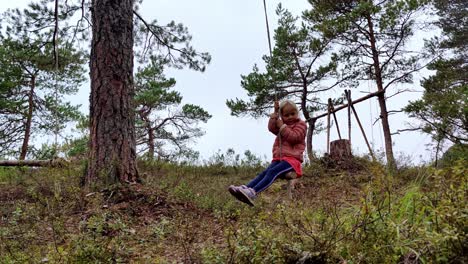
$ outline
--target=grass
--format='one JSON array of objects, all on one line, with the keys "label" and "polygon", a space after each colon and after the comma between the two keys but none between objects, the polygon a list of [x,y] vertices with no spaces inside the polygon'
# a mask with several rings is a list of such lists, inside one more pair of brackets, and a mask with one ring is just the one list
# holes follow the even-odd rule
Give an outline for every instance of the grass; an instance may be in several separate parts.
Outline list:
[{"label": "grass", "polygon": [[276,182],[256,200],[256,207],[249,207],[233,199],[225,189],[231,184],[244,184],[261,171],[264,167],[225,166],[218,164],[196,166],[146,162],[139,164],[144,184],[112,187],[101,191],[91,192],[79,187],[79,180],[84,168],[77,166],[61,169],[0,169],[0,263],[246,263],[409,263],[414,260],[423,263],[463,263],[467,261],[466,232],[468,210],[466,204],[467,182],[467,165],[463,161],[452,167],[439,170],[426,167],[408,167],[389,178],[381,164],[362,161],[358,167],[346,170],[323,166],[319,163],[304,168],[305,173],[291,201],[287,197],[283,181]]}]

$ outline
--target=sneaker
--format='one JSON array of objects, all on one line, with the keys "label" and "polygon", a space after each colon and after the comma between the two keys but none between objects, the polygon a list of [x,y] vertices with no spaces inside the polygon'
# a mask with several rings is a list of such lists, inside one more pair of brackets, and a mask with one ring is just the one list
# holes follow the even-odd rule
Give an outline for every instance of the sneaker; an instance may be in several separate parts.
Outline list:
[{"label": "sneaker", "polygon": [[238,188],[238,191],[235,196],[237,199],[251,206],[254,206],[253,200],[256,198],[256,193],[254,189],[250,188],[246,187],[248,188]]},{"label": "sneaker", "polygon": [[238,191],[239,188],[241,188],[234,185],[230,185],[228,188],[228,190],[231,194],[231,195],[235,196],[235,195]]},{"label": "sneaker", "polygon": [[245,185],[238,186],[232,185],[231,184],[228,188],[228,190],[233,196],[235,192],[236,193],[239,192],[239,189],[246,189],[250,188]]}]

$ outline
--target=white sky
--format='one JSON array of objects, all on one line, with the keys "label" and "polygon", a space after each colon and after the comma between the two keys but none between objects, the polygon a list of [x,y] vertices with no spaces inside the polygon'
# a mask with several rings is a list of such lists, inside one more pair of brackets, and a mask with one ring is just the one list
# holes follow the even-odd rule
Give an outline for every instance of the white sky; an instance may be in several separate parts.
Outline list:
[{"label": "white sky", "polygon": [[[192,144],[193,149],[200,151],[202,159],[207,159],[220,149],[223,153],[230,147],[240,154],[249,149],[254,154],[270,158],[274,136],[266,129],[267,117],[257,120],[247,117],[241,118],[233,117],[225,103],[227,99],[241,98],[247,99],[246,93],[240,86],[241,74],[245,75],[249,73],[256,62],[262,70],[264,65],[261,57],[268,52],[268,44],[262,0],[243,0],[231,1],[209,0],[192,1],[186,0],[161,0],[157,1],[145,0],[139,12],[147,21],[157,19],[160,24],[166,24],[172,20],[185,24],[193,37],[192,44],[197,51],[208,52],[212,55],[212,61],[204,73],[187,70],[172,70],[166,73],[166,77],[174,77],[177,82],[175,89],[181,92],[184,103],[199,105],[209,112],[213,117],[207,123],[201,125],[207,134]],[[425,144],[431,141],[429,136],[415,132],[410,132],[393,136],[394,152],[409,155],[414,162],[427,161],[431,159],[430,152],[426,150]],[[376,100],[372,99],[355,106],[368,137],[375,149],[383,149],[383,138],[380,122],[372,127],[372,123],[378,115],[379,111]],[[416,100],[422,93],[403,93],[388,100],[388,110],[396,110],[406,105],[409,100]],[[367,153],[367,148],[353,116],[352,136],[353,150],[356,153]],[[306,0],[289,0],[283,2],[283,6],[297,16],[310,6]],[[268,15],[272,39],[277,19],[275,12],[279,0],[267,0]],[[82,104],[84,112],[88,112],[89,84],[85,84],[72,102]],[[406,123],[411,121],[403,113],[390,116],[392,132],[404,127]],[[21,0],[9,1],[1,0],[0,5],[0,14],[9,8],[24,7],[31,0]],[[314,136],[313,145],[315,151],[322,153],[326,151],[326,132]],[[362,91],[376,91],[374,83],[369,83],[351,92],[354,99],[366,95]],[[342,136],[348,138],[346,111],[341,111],[338,115]],[[333,126],[331,140],[339,138]],[[412,88],[421,90],[417,78]],[[336,94],[342,93],[342,90],[334,90]]]}]

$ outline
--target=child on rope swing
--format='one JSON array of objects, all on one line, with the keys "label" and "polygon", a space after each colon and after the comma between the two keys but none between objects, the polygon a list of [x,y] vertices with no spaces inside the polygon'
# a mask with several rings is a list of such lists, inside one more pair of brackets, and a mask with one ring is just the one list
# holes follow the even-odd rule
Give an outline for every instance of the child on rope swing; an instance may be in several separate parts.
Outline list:
[{"label": "child on rope swing", "polygon": [[289,172],[294,170],[299,177],[303,176],[301,164],[303,161],[303,155],[305,148],[306,123],[300,119],[298,109],[295,103],[289,100],[285,100],[280,103],[275,100],[274,111],[270,116],[268,124],[268,130],[277,136],[273,145],[273,158],[271,164],[246,185],[236,186],[232,185],[227,189],[232,195],[240,201],[254,207],[253,201],[259,193],[265,190],[278,178]]}]

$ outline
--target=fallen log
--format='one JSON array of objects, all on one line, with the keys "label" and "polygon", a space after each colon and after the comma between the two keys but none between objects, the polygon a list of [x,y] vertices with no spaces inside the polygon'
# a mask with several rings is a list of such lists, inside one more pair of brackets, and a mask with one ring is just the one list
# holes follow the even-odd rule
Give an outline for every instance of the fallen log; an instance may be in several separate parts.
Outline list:
[{"label": "fallen log", "polygon": [[45,160],[0,160],[0,166],[19,166],[38,167],[64,167],[70,163],[66,160],[62,158],[55,158],[57,159]]}]

